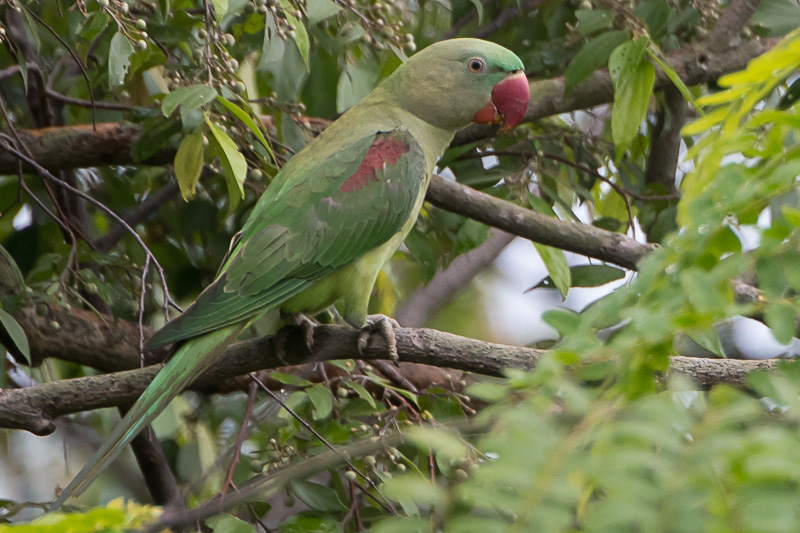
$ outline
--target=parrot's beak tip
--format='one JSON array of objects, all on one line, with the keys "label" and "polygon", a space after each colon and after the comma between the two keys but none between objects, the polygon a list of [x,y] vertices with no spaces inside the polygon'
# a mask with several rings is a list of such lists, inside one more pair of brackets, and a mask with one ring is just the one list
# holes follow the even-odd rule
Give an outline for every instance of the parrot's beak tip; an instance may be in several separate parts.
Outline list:
[{"label": "parrot's beak tip", "polygon": [[501,124],[499,132],[504,133],[509,131],[518,125],[524,117],[528,107],[530,96],[530,90],[528,81],[523,71],[516,71],[495,85],[492,91],[490,101],[474,115],[473,121],[480,124]]},{"label": "parrot's beak tip", "polygon": [[520,70],[515,72],[495,85],[492,91],[492,101],[497,110],[502,117],[502,125],[500,129],[501,133],[507,132],[517,126],[523,119],[527,110],[530,98],[530,86],[524,72]]}]

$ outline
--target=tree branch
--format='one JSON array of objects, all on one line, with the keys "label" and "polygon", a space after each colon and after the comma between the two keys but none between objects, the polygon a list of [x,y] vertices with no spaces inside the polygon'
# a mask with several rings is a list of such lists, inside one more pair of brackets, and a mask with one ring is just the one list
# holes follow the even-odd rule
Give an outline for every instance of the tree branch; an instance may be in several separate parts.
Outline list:
[{"label": "tree branch", "polygon": [[664,104],[658,111],[656,123],[653,129],[653,133],[645,171],[645,183],[650,184],[660,183],[669,191],[676,191],[675,181],[681,143],[681,130],[686,122],[687,106],[682,94],[674,85],[668,85],[663,89]]},{"label": "tree branch", "polygon": [[513,239],[514,236],[502,231],[496,231],[481,245],[455,258],[448,267],[436,273],[428,284],[416,290],[405,299],[401,308],[396,311],[394,318],[401,324],[407,327],[421,327],[484,269],[491,264]]},{"label": "tree branch", "polygon": [[[55,430],[54,418],[71,413],[107,407],[128,405],[137,399],[163,365],[154,366],[102,375],[63,380],[21,389],[0,391],[0,427],[24,429],[39,435],[47,435]],[[200,390],[217,385],[221,381],[255,371],[276,368],[291,364],[299,364],[357,357],[365,360],[388,359],[385,342],[378,332],[371,336],[363,357],[358,355],[357,346],[359,330],[344,326],[323,325],[314,328],[314,353],[307,354],[302,327],[289,327],[285,345],[286,355],[281,361],[274,348],[274,335],[234,344],[228,348],[226,355],[196,381],[192,388]],[[531,368],[542,352],[526,348],[487,343],[432,330],[401,329],[396,331],[398,346],[402,361],[430,364],[495,376],[502,376],[504,367]]]},{"label": "tree branch", "polygon": [[516,205],[462,185],[434,176],[425,199],[434,205],[442,208],[539,243],[552,246],[611,263],[631,269],[636,269],[637,262],[658,247],[640,243],[624,235],[605,230],[588,225],[563,222],[559,220]]},{"label": "tree branch", "polygon": [[710,33],[705,41],[710,51],[715,52],[719,52],[733,47],[739,39],[739,35],[760,4],[760,0],[732,0],[731,4],[723,13],[721,17]]},{"label": "tree branch", "polygon": [[[163,365],[108,374],[56,381],[22,389],[0,391],[0,427],[26,430],[38,435],[46,435],[55,431],[55,419],[67,414],[96,409],[129,405],[138,398]],[[275,354],[274,335],[237,343],[229,347],[225,356],[195,382],[193,389],[202,390],[230,378],[258,370],[278,368],[288,363],[297,364],[358,357],[356,348],[359,331],[346,326],[323,325],[314,328],[314,350],[311,355],[306,352],[304,334],[300,327],[289,328],[285,346],[288,359],[285,363]],[[506,368],[531,370],[545,351],[485,342],[428,329],[401,329],[396,331],[398,352],[401,361],[458,369],[491,376],[502,376]],[[694,380],[702,387],[723,383],[743,386],[746,375],[757,370],[775,370],[777,360],[757,361],[722,360],[673,357],[670,373],[684,375]],[[366,350],[361,358],[365,360],[387,359],[386,343],[377,332],[371,336]]]}]

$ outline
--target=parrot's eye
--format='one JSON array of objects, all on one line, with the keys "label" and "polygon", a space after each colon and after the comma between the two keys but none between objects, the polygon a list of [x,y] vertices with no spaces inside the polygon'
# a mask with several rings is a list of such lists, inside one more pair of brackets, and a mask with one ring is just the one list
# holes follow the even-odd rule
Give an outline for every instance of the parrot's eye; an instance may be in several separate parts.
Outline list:
[{"label": "parrot's eye", "polygon": [[470,71],[474,73],[478,73],[486,71],[486,63],[483,59],[479,58],[472,58],[467,61],[467,66]]}]

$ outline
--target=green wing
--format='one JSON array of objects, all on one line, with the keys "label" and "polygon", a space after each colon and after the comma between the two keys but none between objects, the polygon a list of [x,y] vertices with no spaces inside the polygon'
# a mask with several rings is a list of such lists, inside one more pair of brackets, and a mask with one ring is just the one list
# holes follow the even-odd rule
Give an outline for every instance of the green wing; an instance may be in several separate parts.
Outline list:
[{"label": "green wing", "polygon": [[239,322],[259,311],[275,307],[303,290],[323,276],[347,265],[365,253],[386,242],[403,227],[411,213],[422,187],[426,166],[423,150],[409,132],[402,128],[369,134],[320,161],[314,161],[312,146],[300,154],[311,152],[310,157],[294,158],[284,167],[258,202],[242,231],[241,237],[218,277],[183,314],[167,324],[147,342],[151,348],[189,338]]}]

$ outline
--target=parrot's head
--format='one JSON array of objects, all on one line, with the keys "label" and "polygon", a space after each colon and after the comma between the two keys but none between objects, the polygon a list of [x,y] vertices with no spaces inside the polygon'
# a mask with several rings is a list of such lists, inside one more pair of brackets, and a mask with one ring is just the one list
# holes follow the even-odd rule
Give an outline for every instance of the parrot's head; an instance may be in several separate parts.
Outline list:
[{"label": "parrot's head", "polygon": [[472,122],[502,124],[501,130],[507,130],[517,126],[524,116],[529,102],[529,83],[523,71],[523,63],[513,52],[499,45],[478,39],[462,38],[438,42],[413,55],[392,77],[396,95],[403,107],[437,127],[453,131],[463,128]]}]

